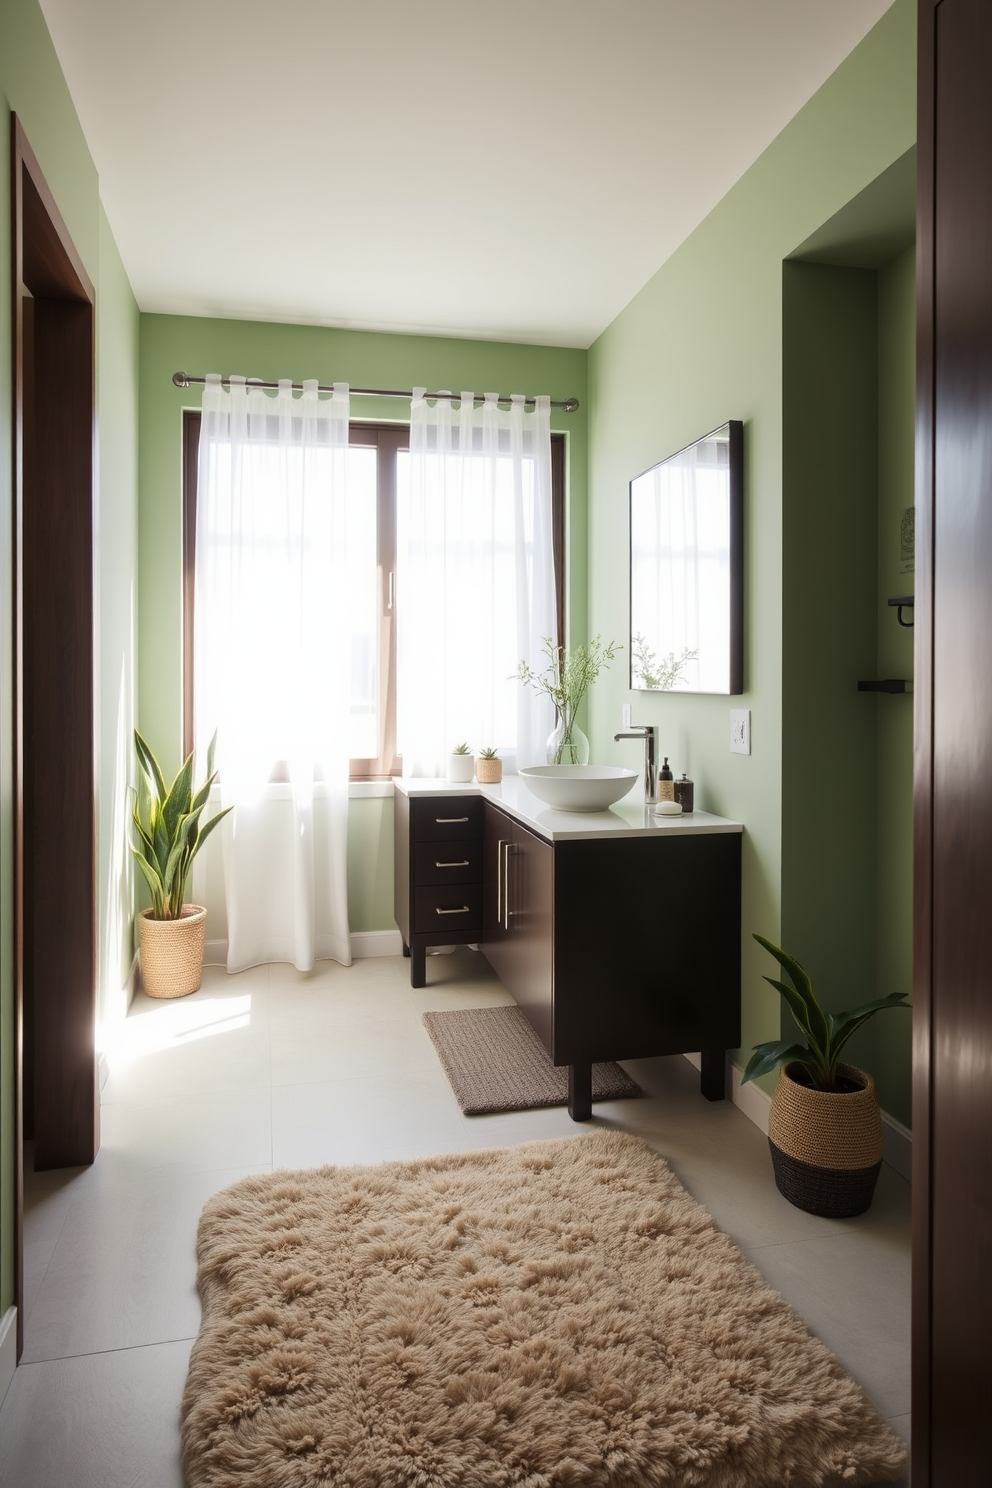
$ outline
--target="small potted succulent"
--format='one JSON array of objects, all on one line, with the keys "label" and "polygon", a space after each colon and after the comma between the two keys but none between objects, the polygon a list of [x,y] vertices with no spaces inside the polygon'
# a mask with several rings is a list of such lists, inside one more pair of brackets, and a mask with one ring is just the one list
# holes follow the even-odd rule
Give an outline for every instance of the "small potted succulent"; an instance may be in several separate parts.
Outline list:
[{"label": "small potted succulent", "polygon": [[476,778],[480,784],[491,784],[500,783],[502,775],[502,762],[498,757],[496,749],[492,746],[480,750],[475,766]]},{"label": "small potted succulent", "polygon": [[825,1217],[840,1218],[863,1213],[870,1205],[882,1160],[882,1129],[872,1076],[839,1059],[850,1037],[873,1015],[884,1008],[909,1006],[903,993],[894,993],[843,1013],[826,1012],[815,995],[809,975],[799,962],[757,933],[753,938],[779,962],[792,984],[764,977],[783,996],[806,1042],[771,1041],[755,1047],[742,1078],[742,1084],[776,1068],[782,1069],[769,1115],[769,1140],[777,1188],[797,1207]]},{"label": "small potted succulent", "polygon": [[468,783],[473,780],[475,764],[474,758],[469,746],[465,741],[453,747],[449,754],[447,766],[447,779],[453,783]]}]

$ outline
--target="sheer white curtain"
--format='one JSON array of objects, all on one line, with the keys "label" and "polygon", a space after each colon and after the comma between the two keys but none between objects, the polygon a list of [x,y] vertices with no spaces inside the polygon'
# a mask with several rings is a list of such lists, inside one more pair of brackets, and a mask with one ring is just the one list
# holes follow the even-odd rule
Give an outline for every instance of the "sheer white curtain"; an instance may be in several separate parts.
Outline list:
[{"label": "sheer white curtain", "polygon": [[545,762],[546,739],[554,724],[554,712],[545,696],[521,685],[513,676],[521,659],[540,670],[546,662],[542,646],[556,631],[551,499],[550,400],[543,396],[529,412],[522,396],[514,396],[508,409],[501,409],[493,393],[476,409],[472,391],[462,392],[459,400],[429,403],[419,387],[411,402],[410,455],[399,464],[397,502],[397,732],[405,776],[443,775],[447,753],[458,743],[499,748],[507,770]]},{"label": "sheer white curtain", "polygon": [[346,498],[349,402],[348,385],[336,383],[331,398],[319,399],[315,379],[296,398],[286,381],[273,397],[234,378],[228,391],[212,376],[204,389],[198,469],[194,616],[194,718],[196,747],[201,757],[215,728],[222,804],[235,807],[222,826],[230,972],[267,961],[286,960],[307,971],[322,956],[351,964],[347,896],[347,821],[351,698],[354,547],[362,541]]}]

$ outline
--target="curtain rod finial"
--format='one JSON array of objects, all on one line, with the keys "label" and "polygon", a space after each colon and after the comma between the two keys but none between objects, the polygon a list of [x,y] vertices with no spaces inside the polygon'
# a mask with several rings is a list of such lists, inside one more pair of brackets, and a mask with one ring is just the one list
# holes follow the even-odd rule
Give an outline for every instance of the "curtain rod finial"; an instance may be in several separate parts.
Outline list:
[{"label": "curtain rod finial", "polygon": [[577,411],[580,405],[578,399],[573,397],[565,401],[562,406],[564,411],[569,413]]},{"label": "curtain rod finial", "polygon": [[185,388],[189,386],[189,376],[183,371],[178,371],[173,374],[172,381],[177,388]]}]

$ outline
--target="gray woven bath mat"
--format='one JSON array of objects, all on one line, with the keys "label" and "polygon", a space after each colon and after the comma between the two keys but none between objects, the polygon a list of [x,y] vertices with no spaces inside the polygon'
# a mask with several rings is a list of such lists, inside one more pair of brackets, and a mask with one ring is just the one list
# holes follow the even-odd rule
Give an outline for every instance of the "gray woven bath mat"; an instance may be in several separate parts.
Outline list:
[{"label": "gray woven bath mat", "polygon": [[[567,1067],[553,1065],[542,1043],[520,1010],[514,1006],[495,1007],[424,1013],[423,1020],[462,1112],[470,1115],[562,1105],[567,1103]],[[592,1101],[610,1100],[638,1096],[641,1088],[613,1061],[593,1065]]]}]

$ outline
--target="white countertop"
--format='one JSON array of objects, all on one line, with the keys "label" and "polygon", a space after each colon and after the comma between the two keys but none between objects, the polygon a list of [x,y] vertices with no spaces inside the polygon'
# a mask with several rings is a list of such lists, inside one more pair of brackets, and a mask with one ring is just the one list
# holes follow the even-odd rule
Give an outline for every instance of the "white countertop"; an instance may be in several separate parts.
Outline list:
[{"label": "white countertop", "polygon": [[656,816],[652,808],[642,801],[640,781],[635,782],[630,794],[606,811],[591,813],[564,812],[550,808],[531,794],[518,775],[507,775],[499,785],[480,785],[474,781],[469,783],[453,783],[441,778],[393,778],[394,789],[412,798],[453,795],[480,795],[500,807],[526,827],[550,841],[585,840],[607,836],[622,838],[667,834],[679,836],[743,832],[743,824],[699,810],[680,816]]}]

